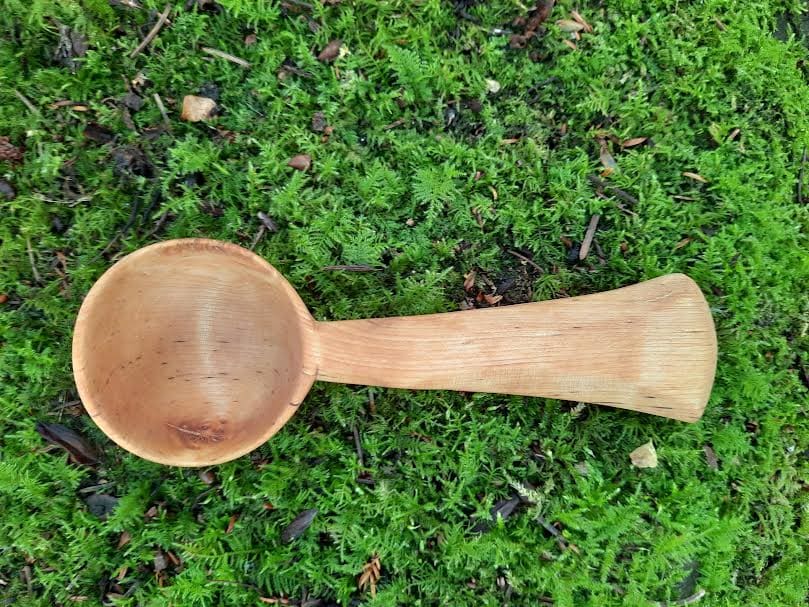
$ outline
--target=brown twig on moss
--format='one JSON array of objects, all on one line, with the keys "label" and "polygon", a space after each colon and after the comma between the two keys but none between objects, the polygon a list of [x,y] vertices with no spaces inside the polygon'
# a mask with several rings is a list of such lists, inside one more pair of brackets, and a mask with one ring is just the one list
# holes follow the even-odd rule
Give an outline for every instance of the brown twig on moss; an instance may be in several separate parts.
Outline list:
[{"label": "brown twig on moss", "polygon": [[134,58],[144,50],[154,39],[168,20],[168,17],[171,10],[171,4],[167,4],[153,27],[137,47],[130,53],[129,57]]}]

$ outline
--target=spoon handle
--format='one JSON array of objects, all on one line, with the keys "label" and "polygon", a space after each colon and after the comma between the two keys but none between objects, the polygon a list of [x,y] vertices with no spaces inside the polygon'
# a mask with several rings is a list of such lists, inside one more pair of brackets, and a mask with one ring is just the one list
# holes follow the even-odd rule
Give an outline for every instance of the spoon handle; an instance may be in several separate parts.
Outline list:
[{"label": "spoon handle", "polygon": [[717,347],[713,321],[707,303],[695,282],[683,274],[671,274],[631,286],[587,296],[494,308],[418,316],[315,323],[320,346],[317,380],[410,389],[440,389],[536,396],[602,404],[690,422],[700,419],[710,394],[716,365]]}]

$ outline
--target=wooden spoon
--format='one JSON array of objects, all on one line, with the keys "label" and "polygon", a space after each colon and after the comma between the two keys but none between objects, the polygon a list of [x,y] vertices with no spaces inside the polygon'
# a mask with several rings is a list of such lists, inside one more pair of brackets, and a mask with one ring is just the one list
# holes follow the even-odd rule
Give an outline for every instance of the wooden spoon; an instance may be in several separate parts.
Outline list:
[{"label": "wooden spoon", "polygon": [[99,279],[85,299],[76,321],[72,350],[75,379],[85,407],[98,426],[118,444],[144,458],[166,464],[201,467],[237,458],[265,442],[294,414],[315,380],[415,389],[443,389],[528,395],[604,404],[691,422],[701,417],[712,387],[716,360],[716,340],[711,314],[697,285],[685,275],[674,274],[601,294],[504,307],[419,316],[317,323],[289,283],[265,260],[238,246],[203,238],[162,242],[139,250],[120,260]]}]

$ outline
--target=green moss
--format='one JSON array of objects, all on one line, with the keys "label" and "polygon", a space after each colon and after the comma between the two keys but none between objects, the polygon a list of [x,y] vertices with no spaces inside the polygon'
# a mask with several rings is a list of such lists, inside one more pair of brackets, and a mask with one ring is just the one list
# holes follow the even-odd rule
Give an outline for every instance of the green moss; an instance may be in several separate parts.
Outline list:
[{"label": "green moss", "polygon": [[[99,605],[99,586],[126,566],[121,605],[245,605],[265,596],[317,597],[342,604],[405,605],[537,605],[544,596],[558,605],[644,605],[705,589],[700,605],[798,605],[809,592],[806,387],[800,377],[809,366],[807,205],[796,200],[796,182],[809,134],[806,40],[788,29],[785,42],[774,37],[778,14],[799,15],[802,2],[559,2],[551,20],[565,18],[576,7],[595,28],[569,49],[555,24],[518,51],[491,28],[512,28],[520,2],[460,3],[477,22],[457,17],[451,1],[314,3],[311,13],[274,2],[221,1],[221,13],[178,8],[146,52],[128,58],[164,4],[148,1],[148,10],[128,10],[104,2],[6,1],[0,20],[0,133],[26,149],[23,164],[0,164],[17,197],[0,203],[0,291],[10,296],[0,312],[0,597],[34,605],[70,604],[77,595]],[[70,367],[70,334],[81,298],[114,257],[159,239],[205,235],[249,246],[260,224],[256,212],[269,213],[280,228],[255,247],[289,278],[319,320],[457,310],[465,273],[474,268],[492,279],[518,278],[513,299],[542,299],[601,291],[677,270],[695,277],[707,295],[718,326],[720,354],[716,385],[705,418],[693,426],[589,405],[581,415],[555,400],[375,389],[375,413],[369,413],[369,388],[318,384],[289,426],[253,455],[216,468],[217,483],[208,488],[193,471],[155,466],[119,450],[84,416],[72,417],[59,405],[75,397]],[[76,467],[60,451],[48,451],[34,429],[36,420],[59,421],[86,435],[104,453],[98,470]],[[638,200],[634,205],[606,190],[600,197],[587,177],[600,173],[598,137],[649,138],[634,149],[608,143],[619,168],[605,180]],[[181,98],[213,82],[219,89],[220,116],[207,124],[179,121]],[[61,22],[86,35],[91,48],[74,73],[53,60]],[[604,255],[570,267],[563,237],[580,241],[591,213],[601,214],[597,240]],[[104,479],[121,503],[105,522],[88,513],[79,489]],[[535,501],[481,535],[472,529],[517,486]],[[149,80],[130,130],[117,103],[139,71]],[[293,544],[282,544],[279,533],[300,511],[318,508],[313,525]],[[373,553],[382,561],[377,599],[357,590],[357,577]],[[658,448],[660,467],[642,471],[629,466],[628,452],[651,439]],[[361,432],[371,486],[359,483],[351,424]],[[158,548],[182,558],[182,566],[169,565],[162,588],[152,570]],[[199,47],[212,46],[250,61],[250,70],[204,54]],[[90,122],[114,133],[115,141],[101,146],[82,135]],[[328,65],[315,54],[338,37],[348,52]],[[322,271],[329,264],[370,264],[383,270],[360,274]],[[575,548],[562,549],[537,518],[558,524]],[[289,158],[304,152],[314,160],[306,174],[285,166]],[[172,131],[162,132],[155,92],[166,102]],[[311,126],[318,110],[333,129],[327,140]],[[545,273],[524,266],[508,249],[529,253]],[[122,163],[120,151],[140,150],[147,164]],[[90,111],[49,107],[61,98],[83,103]],[[719,459],[718,470],[706,463],[703,447],[710,444]],[[31,99],[41,115],[29,113],[12,89]],[[279,76],[286,61],[310,74]],[[66,277],[60,277],[57,251],[66,255]],[[33,280],[27,241],[42,282]],[[19,571],[29,564],[32,595]],[[487,78],[500,82],[499,93],[487,93]],[[696,569],[691,591],[678,586]],[[123,530],[132,541],[117,549]],[[682,176],[698,172],[707,184]]]}]

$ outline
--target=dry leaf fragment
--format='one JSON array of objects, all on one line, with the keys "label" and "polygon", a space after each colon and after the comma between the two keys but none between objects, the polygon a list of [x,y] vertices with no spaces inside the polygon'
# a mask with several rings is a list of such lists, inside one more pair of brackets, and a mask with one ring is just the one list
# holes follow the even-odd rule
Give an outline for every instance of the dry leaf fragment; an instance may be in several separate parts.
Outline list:
[{"label": "dry leaf fragment", "polygon": [[[65,107],[71,106],[75,107],[81,105],[69,99],[60,99],[48,105],[48,109],[54,110]],[[84,109],[79,111],[85,111]],[[86,107],[87,106],[81,106]]]},{"label": "dry leaf fragment", "polygon": [[216,102],[211,98],[193,95],[186,95],[183,100],[181,119],[186,121],[193,122],[203,121],[211,117],[216,108]]},{"label": "dry leaf fragment", "polygon": [[497,80],[491,79],[486,79],[485,82],[487,91],[492,94],[498,93],[501,89],[501,84]]},{"label": "dry leaf fragment", "polygon": [[[7,200],[12,200],[16,198],[16,191],[12,185],[7,181],[3,179],[0,179],[0,198]],[[0,302],[0,303],[4,303],[4,300]],[[2,299],[1,295],[0,299]]]},{"label": "dry leaf fragment", "polygon": [[702,448],[705,454],[707,464],[710,469],[714,470],[718,470],[718,459],[716,454],[710,445],[706,445]]},{"label": "dry leaf fragment", "polygon": [[568,33],[581,31],[585,29],[584,25],[578,21],[572,20],[561,19],[561,20],[556,21],[556,25],[564,32],[568,32]]},{"label": "dry leaf fragment", "polygon": [[311,157],[306,154],[300,154],[293,157],[288,161],[287,166],[297,170],[305,172],[310,168],[311,164]]},{"label": "dry leaf fragment", "polygon": [[245,46],[250,46],[254,45],[257,41],[257,37],[255,33],[252,33],[245,36],[244,41]]},{"label": "dry leaf fragment", "polygon": [[[135,112],[140,110],[145,102],[142,97],[132,92],[129,92],[123,96],[121,100],[122,104],[127,108]],[[75,105],[73,109],[76,109]]]},{"label": "dry leaf fragment", "polygon": [[175,567],[179,567],[182,563],[181,559],[175,555],[172,551],[168,550],[166,553],[169,559]]},{"label": "dry leaf fragment", "polygon": [[114,133],[108,129],[96,123],[92,122],[87,124],[83,132],[84,137],[89,140],[102,145],[109,143],[114,140]]},{"label": "dry leaf fragment", "polygon": [[23,161],[23,149],[12,144],[7,136],[0,136],[0,161],[8,161],[13,163]]},{"label": "dry leaf fragment", "polygon": [[81,436],[72,430],[62,425],[43,422],[37,422],[36,427],[36,431],[48,442],[56,445],[67,451],[72,461],[78,464],[90,465],[98,462],[97,454],[90,444]]},{"label": "dry leaf fragment", "polygon": [[520,20],[524,25],[524,30],[522,34],[514,34],[510,37],[509,42],[511,48],[524,48],[529,40],[534,36],[540,27],[550,16],[553,8],[555,4],[555,0],[542,0],[529,14],[529,18]]},{"label": "dry leaf fragment", "polygon": [[201,470],[197,473],[199,478],[204,484],[209,485],[213,484],[216,480],[215,474],[210,470]]},{"label": "dry leaf fragment", "polygon": [[376,596],[376,587],[381,575],[381,566],[379,557],[375,554],[364,566],[358,580],[358,587],[361,592],[367,587],[369,588],[372,598]]},{"label": "dry leaf fragment", "polygon": [[120,536],[118,541],[117,548],[120,549],[131,541],[131,534],[127,531],[123,531]]},{"label": "dry leaf fragment", "polygon": [[490,510],[492,521],[484,519],[478,521],[473,528],[473,532],[480,533],[484,533],[492,528],[493,525],[497,523],[498,518],[506,519],[511,516],[521,503],[521,499],[518,495],[510,498],[498,501]]},{"label": "dry leaf fragment", "polygon": [[600,147],[600,161],[606,170],[613,171],[617,168],[617,164],[615,160],[609,151],[607,143],[604,139],[599,139]]},{"label": "dry leaf fragment", "polygon": [[114,511],[118,504],[118,498],[114,496],[103,494],[94,494],[87,497],[85,501],[90,512],[101,519],[104,520]]},{"label": "dry leaf fragment", "polygon": [[675,245],[674,249],[677,250],[685,246],[692,241],[692,238],[688,237],[686,237],[681,240]]},{"label": "dry leaf fragment", "polygon": [[736,128],[727,136],[727,141],[732,141],[738,136],[740,132],[740,128]]},{"label": "dry leaf fragment", "polygon": [[503,299],[503,295],[494,295],[484,294],[483,297],[487,304],[494,305],[498,303]]},{"label": "dry leaf fragment", "polygon": [[342,43],[341,39],[336,39],[329,42],[323,50],[318,54],[317,59],[322,62],[331,62],[339,56]]},{"label": "dry leaf fragment", "polygon": [[701,183],[708,183],[708,180],[702,176],[696,173],[686,171],[682,173],[682,175],[693,180],[697,181]]},{"label": "dry leaf fragment", "polygon": [[474,283],[476,275],[476,270],[472,270],[464,275],[464,281],[463,286],[465,291],[470,291],[474,287]]},{"label": "dry leaf fragment", "polygon": [[230,534],[232,532],[239,517],[239,515],[238,514],[234,514],[230,517],[226,530],[226,534]]},{"label": "dry leaf fragment", "polygon": [[130,83],[133,88],[138,89],[142,87],[146,84],[148,79],[145,74],[141,71],[139,71],[134,78],[130,80]]},{"label": "dry leaf fragment", "polygon": [[566,39],[562,42],[572,50],[576,50],[577,48],[576,44],[573,41]]},{"label": "dry leaf fragment", "polygon": [[145,513],[144,515],[146,519],[151,519],[155,518],[158,514],[158,509],[156,505],[152,505]]},{"label": "dry leaf fragment", "polygon": [[327,125],[327,121],[325,115],[322,111],[318,111],[313,114],[311,122],[311,129],[315,132],[320,133],[324,132]]},{"label": "dry leaf fragment", "polygon": [[625,141],[620,145],[624,148],[628,148],[637,146],[647,141],[648,137],[635,137],[637,138],[632,138]]},{"label": "dry leaf fragment", "polygon": [[585,32],[592,33],[593,29],[591,25],[575,10],[571,10],[571,15],[576,22],[580,23],[583,27]]},{"label": "dry leaf fragment", "polygon": [[284,529],[281,535],[281,538],[284,543],[288,543],[302,535],[311,524],[318,512],[318,509],[310,509],[302,512]]},{"label": "dry leaf fragment", "polygon": [[155,554],[153,561],[153,568],[156,573],[158,573],[164,570],[168,567],[168,561],[165,554],[159,549]]},{"label": "dry leaf fragment", "polygon": [[55,60],[65,67],[70,68],[74,73],[80,63],[76,59],[85,56],[89,47],[87,39],[82,33],[69,27],[64,25],[59,25],[59,41],[56,49],[54,55]]},{"label": "dry leaf fragment", "polygon": [[630,458],[633,466],[640,468],[656,468],[658,463],[657,455],[652,441],[650,441],[633,450],[630,454]]}]

